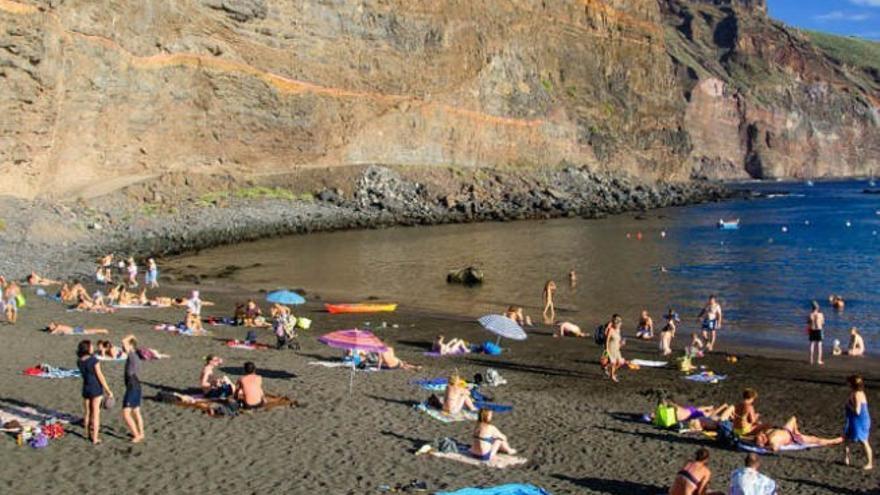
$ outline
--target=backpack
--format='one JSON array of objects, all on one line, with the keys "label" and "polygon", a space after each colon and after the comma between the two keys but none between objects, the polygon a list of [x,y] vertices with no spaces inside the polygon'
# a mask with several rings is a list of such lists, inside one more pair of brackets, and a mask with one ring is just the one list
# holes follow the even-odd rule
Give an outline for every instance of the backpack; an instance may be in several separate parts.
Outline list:
[{"label": "backpack", "polygon": [[607,324],[601,324],[595,329],[594,336],[594,341],[597,345],[604,346],[606,339],[606,330]]}]

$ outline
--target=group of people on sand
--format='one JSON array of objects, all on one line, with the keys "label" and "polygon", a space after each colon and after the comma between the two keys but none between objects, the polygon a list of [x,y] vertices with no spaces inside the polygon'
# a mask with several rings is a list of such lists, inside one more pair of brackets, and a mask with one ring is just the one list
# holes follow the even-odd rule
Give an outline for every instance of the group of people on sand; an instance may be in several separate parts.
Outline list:
[{"label": "group of people on sand", "polygon": [[223,359],[215,355],[208,355],[199,377],[199,386],[205,397],[212,399],[227,399],[235,401],[242,409],[256,409],[265,405],[266,397],[262,385],[262,379],[257,373],[256,365],[252,362],[245,362],[243,368],[244,374],[235,384],[226,376],[214,376],[214,370],[223,363]]},{"label": "group of people on sand", "polygon": [[[117,270],[116,278],[114,275],[114,253],[109,253],[98,259],[95,275],[96,282],[103,285],[114,285],[114,280],[118,280],[122,283],[130,288],[137,288],[139,285],[137,279],[139,272],[139,268],[134,258],[130,257],[126,260],[120,259],[115,266]],[[144,272],[144,286],[150,288],[154,289],[159,287],[159,273],[158,266],[154,258],[148,258]]]},{"label": "group of people on sand", "polygon": [[[824,339],[825,317],[817,301],[811,301],[811,310],[808,316],[806,326],[810,347],[810,364],[824,365],[823,356],[823,345]],[[839,340],[835,340],[832,350],[832,355],[845,355],[853,357],[859,357],[864,355],[865,351],[865,345],[864,340],[859,331],[856,327],[851,327],[849,331],[849,342],[846,350],[841,349]],[[828,298],[833,307],[839,311],[843,309],[843,299],[838,296],[832,296]]]},{"label": "group of people on sand", "polygon": [[[818,447],[844,445],[844,464],[851,465],[851,444],[856,443],[863,445],[866,458],[864,470],[873,470],[873,455],[869,440],[871,422],[863,378],[859,375],[851,375],[847,380],[850,387],[850,395],[844,406],[844,422],[843,435],[835,438],[826,438],[804,434],[801,430],[797,417],[790,417],[782,426],[762,422],[755,406],[758,395],[754,389],[745,389],[741,403],[733,407],[725,404],[717,408],[681,406],[667,402],[663,403],[675,408],[676,419],[694,430],[718,431],[722,422],[732,422],[734,432],[741,439],[751,441],[758,447],[777,452],[791,445],[806,445]],[[690,461],[677,472],[668,495],[685,495],[724,494],[724,492],[708,490],[712,472],[708,467],[709,451],[701,447],[696,453],[694,459]],[[732,473],[728,494],[743,495],[774,495],[776,491],[776,482],[759,472],[760,460],[757,454],[749,453],[744,467]]]}]

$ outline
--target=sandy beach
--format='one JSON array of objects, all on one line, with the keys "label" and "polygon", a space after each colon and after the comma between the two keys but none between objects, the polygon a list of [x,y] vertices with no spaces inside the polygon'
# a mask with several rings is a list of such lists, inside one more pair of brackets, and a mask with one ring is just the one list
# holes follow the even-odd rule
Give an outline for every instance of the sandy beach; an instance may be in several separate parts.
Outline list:
[{"label": "sandy beach", "polygon": [[[505,353],[497,358],[481,355],[433,359],[422,354],[438,332],[480,342],[491,338],[473,321],[401,310],[390,315],[331,316],[311,302],[296,313],[315,320],[311,330],[300,333],[301,351],[251,351],[226,348],[221,340],[244,337],[244,328],[215,326],[210,337],[177,336],[151,329],[157,323],[179,321],[181,309],[122,310],[111,316],[69,312],[59,303],[31,295],[16,326],[1,326],[0,407],[40,406],[80,416],[79,379],[47,380],[20,375],[22,370],[38,363],[74,367],[77,336],[52,336],[38,330],[52,319],[76,325],[110,327],[113,341],[133,332],[143,344],[173,355],[170,359],[144,363],[141,375],[147,398],[161,391],[184,391],[196,385],[203,357],[212,352],[225,358],[221,371],[236,380],[246,360],[256,362],[267,391],[295,398],[302,406],[215,419],[196,411],[148,400],[144,404],[147,440],[141,445],[129,445],[118,407],[104,414],[103,445],[91,447],[79,426],[69,427],[68,436],[39,451],[17,445],[11,436],[0,442],[0,474],[4,493],[32,493],[36,491],[106,493],[135,490],[139,493],[380,493],[380,488],[422,479],[432,491],[511,482],[530,482],[553,493],[664,494],[676,470],[700,445],[711,447],[716,489],[725,487],[730,472],[741,464],[743,453],[720,449],[699,434],[676,435],[633,420],[653,407],[651,395],[663,389],[682,403],[711,404],[737,401],[742,387],[753,386],[761,393],[758,406],[764,417],[776,423],[797,414],[807,432],[832,437],[841,433],[846,374],[860,370],[870,384],[880,378],[873,361],[829,357],[825,368],[808,367],[805,355],[778,351],[760,356],[722,344],[721,351],[739,355],[739,363],[729,364],[719,352],[699,362],[730,379],[718,384],[690,383],[676,369],[623,370],[619,386],[605,379],[598,365],[599,348],[589,339],[553,339],[549,327],[535,327],[525,342],[505,342]],[[529,463],[504,470],[476,467],[413,453],[421,445],[446,436],[468,442],[472,425],[466,422],[443,424],[412,408],[429,394],[409,383],[413,379],[447,376],[455,368],[467,377],[492,367],[510,383],[487,391],[496,401],[515,405],[513,412],[497,415],[495,422]],[[781,493],[816,494],[860,494],[877,485],[876,475],[842,465],[839,447],[765,457],[763,470],[780,483]],[[310,361],[337,358],[338,352],[317,342],[314,337],[339,328],[366,327],[367,322],[403,359],[424,366],[420,372],[394,371],[356,374],[353,394],[348,394],[348,371],[308,365]],[[234,301],[265,296],[229,288],[203,291],[203,298],[218,302],[207,315],[229,316]],[[627,358],[656,359],[655,346],[630,340],[624,351]],[[122,363],[102,364],[114,393],[122,395]],[[184,295],[185,287],[163,287],[162,294]],[[271,330],[259,330],[261,342],[274,342]],[[868,401],[880,399],[872,390]]]}]

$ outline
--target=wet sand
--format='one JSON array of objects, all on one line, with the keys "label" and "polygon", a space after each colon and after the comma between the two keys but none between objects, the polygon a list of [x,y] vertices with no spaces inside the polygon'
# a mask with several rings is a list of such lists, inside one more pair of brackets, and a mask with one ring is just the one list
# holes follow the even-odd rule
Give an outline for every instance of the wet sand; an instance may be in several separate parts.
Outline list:
[{"label": "wet sand", "polygon": [[[142,445],[129,445],[118,407],[104,415],[103,446],[88,445],[79,426],[70,427],[68,436],[41,451],[17,446],[11,436],[0,442],[0,485],[4,493],[129,493],[378,493],[378,486],[425,480],[431,491],[510,482],[531,482],[553,493],[663,494],[673,475],[699,445],[710,446],[716,489],[726,486],[730,471],[739,466],[744,454],[719,449],[702,437],[664,432],[630,419],[653,408],[649,394],[660,389],[671,392],[679,402],[702,404],[736,401],[745,385],[760,389],[758,408],[765,419],[780,423],[793,414],[800,417],[808,434],[839,435],[847,391],[843,377],[855,370],[863,371],[870,386],[880,381],[880,371],[873,361],[829,357],[824,368],[808,367],[805,354],[774,352],[763,357],[749,356],[747,350],[729,348],[721,336],[720,349],[741,355],[738,364],[727,364],[721,354],[700,361],[714,371],[731,377],[718,385],[693,384],[672,369],[623,371],[619,386],[607,381],[598,367],[599,348],[589,339],[553,339],[548,328],[537,327],[525,342],[505,342],[506,352],[500,357],[476,356],[436,359],[421,355],[433,335],[440,332],[478,342],[491,339],[473,321],[406,311],[384,315],[330,316],[313,303],[297,312],[314,320],[312,329],[301,334],[302,351],[249,351],[229,349],[216,339],[244,338],[244,328],[212,327],[213,337],[180,337],[153,330],[154,323],[179,321],[183,311],[171,309],[123,310],[113,315],[68,313],[61,304],[31,296],[16,326],[0,325],[0,406],[30,404],[80,414],[80,383],[78,379],[45,380],[20,375],[22,369],[43,362],[57,366],[74,366],[77,336],[51,336],[37,330],[51,320],[110,328],[113,341],[134,332],[142,344],[173,355],[171,359],[143,363],[141,376],[147,398],[162,390],[183,390],[195,386],[204,355],[215,353],[226,359],[222,371],[236,379],[245,360],[256,361],[268,392],[290,395],[305,406],[215,419],[198,412],[148,400],[144,404],[147,439]],[[489,367],[497,369],[510,383],[488,391],[500,402],[515,404],[513,413],[496,415],[496,424],[530,462],[523,467],[501,470],[478,468],[440,459],[412,455],[417,447],[444,435],[468,442],[471,423],[442,424],[411,409],[429,394],[409,384],[411,379],[444,376],[455,368],[468,377]],[[841,465],[842,450],[830,448],[764,458],[763,470],[779,481],[782,494],[860,494],[877,485],[877,475]],[[348,395],[348,371],[310,366],[307,362],[339,355],[313,338],[339,328],[363,327],[368,320],[374,328],[384,320],[389,326],[375,331],[406,360],[425,366],[423,370],[356,374],[353,394]],[[262,296],[225,288],[203,289],[203,298],[219,302],[205,314],[228,315],[235,300]],[[120,398],[123,392],[121,363],[102,364],[112,389]],[[624,356],[656,359],[655,347],[629,340]],[[159,293],[182,296],[184,288],[162,288]],[[274,342],[271,330],[260,330],[261,341]],[[876,389],[869,392],[869,402],[880,404]]]}]

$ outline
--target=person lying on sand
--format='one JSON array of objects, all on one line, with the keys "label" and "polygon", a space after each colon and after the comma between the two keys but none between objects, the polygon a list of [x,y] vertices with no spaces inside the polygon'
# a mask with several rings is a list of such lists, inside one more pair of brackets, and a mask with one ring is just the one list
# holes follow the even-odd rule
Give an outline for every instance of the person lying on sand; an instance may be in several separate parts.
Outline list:
[{"label": "person lying on sand", "polygon": [[688,429],[694,431],[717,431],[721,422],[729,421],[733,418],[735,407],[726,403],[716,408],[707,410],[701,407],[700,409],[704,415],[696,417],[686,423]]},{"label": "person lying on sand", "polygon": [[42,286],[61,285],[63,282],[55,280],[41,277],[35,272],[31,272],[26,279],[26,284],[33,286]]},{"label": "person lying on sand", "polygon": [[443,413],[449,415],[457,415],[465,408],[469,411],[477,411],[477,407],[474,404],[471,398],[469,389],[465,381],[461,379],[457,373],[453,373],[448,379],[445,394],[443,406]]},{"label": "person lying on sand", "polygon": [[505,453],[510,455],[514,455],[518,452],[511,448],[508,442],[508,439],[498,428],[491,424],[493,415],[491,410],[484,409],[479,411],[478,420],[473,432],[473,439],[469,452],[473,457],[482,461],[489,461],[498,453]]},{"label": "person lying on sand", "polygon": [[101,328],[85,328],[81,326],[72,327],[72,326],[62,324],[52,321],[47,326],[44,330],[53,335],[81,335],[104,334],[108,334],[109,330]]},{"label": "person lying on sand", "polygon": [[103,299],[103,296],[96,298],[88,298],[81,295],[77,297],[77,303],[73,309],[95,313],[111,313],[115,312],[115,309],[106,305]]},{"label": "person lying on sand", "polygon": [[850,330],[850,338],[846,354],[854,357],[863,356],[865,352],[865,346],[863,338],[856,327],[852,327]]},{"label": "person lying on sand", "polygon": [[[124,348],[126,340],[134,337],[130,335],[122,340],[123,346],[117,346],[108,340],[99,340],[97,343],[97,350],[96,355],[103,360],[122,360],[127,358],[127,353]],[[156,349],[138,346],[136,350],[141,360],[147,361],[170,358],[170,355],[162,353]]]},{"label": "person lying on sand", "polygon": [[733,425],[735,433],[740,437],[746,437],[762,429],[762,426],[759,422],[760,415],[756,411],[754,404],[758,397],[757,392],[751,388],[747,388],[743,391],[742,400],[735,408],[733,419]]},{"label": "person lying on sand", "polygon": [[801,433],[798,427],[798,423],[797,418],[793,416],[781,427],[768,427],[757,433],[755,440],[757,446],[767,448],[773,452],[777,452],[783,447],[794,444],[799,445],[808,445],[829,446],[843,444],[843,437],[825,438],[807,435]]},{"label": "person lying on sand", "polygon": [[244,367],[245,375],[240,378],[235,386],[235,396],[239,403],[243,409],[254,409],[259,408],[265,405],[265,395],[262,386],[262,378],[256,374],[256,365],[252,362],[245,362]]},{"label": "person lying on sand", "polygon": [[470,353],[470,348],[464,340],[456,338],[446,341],[444,335],[438,335],[432,345],[432,351],[442,355],[449,355]]},{"label": "person lying on sand", "polygon": [[[705,417],[722,417],[729,420],[733,416],[734,406],[726,404],[716,407],[711,405],[707,406],[682,406],[670,400],[663,399],[658,405],[660,406],[671,407],[675,408],[676,421],[680,423],[687,423],[698,420]],[[649,418],[654,419],[654,413],[652,413]]]},{"label": "person lying on sand", "polygon": [[563,337],[569,335],[576,337],[583,338],[587,336],[576,324],[569,322],[562,322],[557,325],[557,328],[553,335],[554,338],[558,338]]},{"label": "person lying on sand", "polygon": [[378,359],[377,368],[380,369],[395,370],[399,369],[406,370],[416,370],[421,369],[421,367],[407,363],[395,356],[394,348],[389,346],[386,351],[378,354]]},{"label": "person lying on sand", "polygon": [[214,377],[213,374],[215,368],[223,363],[222,358],[214,355],[208,355],[200,375],[200,387],[207,398],[226,398],[234,395],[235,388],[230,379],[226,376]]},{"label": "person lying on sand", "polygon": [[687,463],[683,468],[679,470],[668,493],[670,495],[724,495],[724,492],[714,491],[708,491],[708,487],[711,479],[711,471],[707,466],[709,458],[709,451],[705,448],[701,448],[696,451],[695,456],[693,461]]}]

